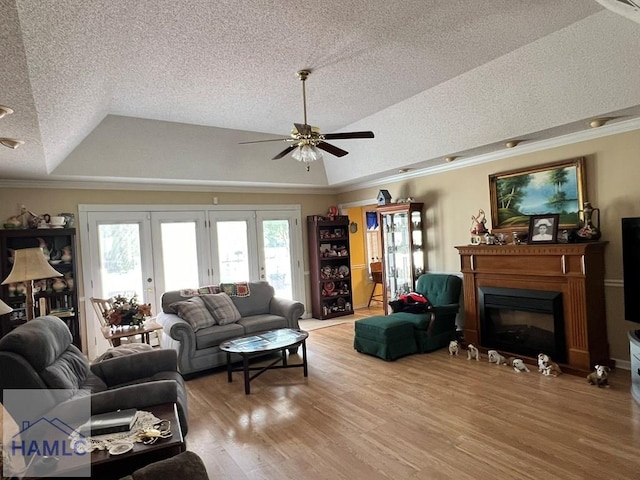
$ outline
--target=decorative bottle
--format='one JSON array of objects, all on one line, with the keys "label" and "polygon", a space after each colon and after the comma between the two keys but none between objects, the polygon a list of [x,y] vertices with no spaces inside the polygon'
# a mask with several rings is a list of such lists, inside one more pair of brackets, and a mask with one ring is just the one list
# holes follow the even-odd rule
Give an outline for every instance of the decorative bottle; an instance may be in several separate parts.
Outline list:
[{"label": "decorative bottle", "polygon": [[[591,202],[584,202],[583,206],[583,210],[579,211],[582,213],[583,219],[581,228],[577,231],[577,235],[581,241],[596,241],[601,237],[600,224],[600,209],[592,207]],[[594,212],[597,219],[597,224],[594,223]]]}]

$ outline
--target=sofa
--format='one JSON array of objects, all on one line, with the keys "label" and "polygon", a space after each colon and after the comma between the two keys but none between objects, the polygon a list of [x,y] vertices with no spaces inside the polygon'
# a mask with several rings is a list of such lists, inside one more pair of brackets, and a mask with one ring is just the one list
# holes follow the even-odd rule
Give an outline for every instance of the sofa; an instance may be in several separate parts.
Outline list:
[{"label": "sofa", "polygon": [[[53,410],[74,417],[76,411],[80,411],[89,396],[92,415],[121,409],[134,408],[141,409],[163,403],[176,403],[182,432],[185,436],[188,429],[187,396],[183,378],[177,370],[177,357],[174,351],[157,349],[109,359],[90,365],[87,359],[73,343],[72,334],[63,320],[54,316],[42,316],[19,326],[0,339],[0,398],[7,409],[14,406],[4,403],[5,390],[40,390],[39,394],[31,400],[30,413],[40,416]],[[21,413],[8,411],[15,418],[21,418]]]},{"label": "sofa", "polygon": [[[178,290],[165,292],[162,297],[162,312],[158,314],[156,321],[163,326],[162,335],[162,347],[177,350],[179,371],[184,375],[214,368],[226,364],[226,353],[220,350],[219,345],[226,340],[243,336],[281,328],[299,329],[298,319],[304,314],[304,305],[300,302],[277,297],[272,286],[267,282],[247,282],[242,292],[202,293],[203,289],[190,291]],[[242,360],[239,355],[236,360]]]}]

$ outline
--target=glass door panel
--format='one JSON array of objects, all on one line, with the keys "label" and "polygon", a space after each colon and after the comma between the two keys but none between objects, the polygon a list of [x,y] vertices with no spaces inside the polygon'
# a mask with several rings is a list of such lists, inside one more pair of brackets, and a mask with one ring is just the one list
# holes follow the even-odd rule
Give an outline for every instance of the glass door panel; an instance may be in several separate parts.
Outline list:
[{"label": "glass door panel", "polygon": [[305,301],[304,282],[302,275],[301,251],[296,247],[301,244],[301,229],[299,225],[299,213],[292,211],[256,211],[258,235],[259,279],[266,281],[274,287],[275,295],[284,298]]},{"label": "glass door panel", "polygon": [[264,260],[261,263],[260,279],[265,280],[274,287],[276,296],[291,299],[293,298],[292,282],[292,269],[290,251],[290,229],[288,220],[283,220],[263,220],[261,223],[262,234],[260,238],[262,246],[261,253]]},{"label": "glass door panel", "polygon": [[134,295],[142,300],[144,289],[140,243],[140,228],[138,224],[100,224],[98,228],[98,233],[100,270],[101,298],[109,298],[119,295],[130,297]]},{"label": "glass door panel", "polygon": [[219,267],[220,282],[230,283],[249,280],[249,260],[247,236],[247,225],[245,221],[221,221],[217,223],[217,236]]},{"label": "glass door panel", "polygon": [[258,279],[258,253],[254,212],[228,211],[224,212],[209,212],[212,228],[211,240],[212,244],[213,272],[213,283],[228,283],[248,281]]},{"label": "glass door panel", "polygon": [[177,211],[175,212],[153,212],[151,216],[152,220],[152,228],[155,276],[156,280],[156,289],[161,297],[162,292],[187,288],[195,288],[208,283],[207,269],[208,261],[205,221],[205,212]]}]

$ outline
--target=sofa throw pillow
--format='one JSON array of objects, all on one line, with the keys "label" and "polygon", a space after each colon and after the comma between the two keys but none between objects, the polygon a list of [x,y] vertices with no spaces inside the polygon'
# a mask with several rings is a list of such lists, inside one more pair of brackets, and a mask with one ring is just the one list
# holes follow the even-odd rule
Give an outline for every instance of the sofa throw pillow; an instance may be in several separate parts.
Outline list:
[{"label": "sofa throw pillow", "polygon": [[209,310],[200,296],[195,296],[186,300],[172,303],[170,307],[178,316],[188,322],[192,327],[194,331],[211,326],[216,324],[216,320]]},{"label": "sofa throw pillow", "polygon": [[206,294],[201,296],[207,308],[216,320],[219,325],[224,325],[236,322],[242,318],[237,308],[229,296],[225,293],[218,293],[216,294]]}]

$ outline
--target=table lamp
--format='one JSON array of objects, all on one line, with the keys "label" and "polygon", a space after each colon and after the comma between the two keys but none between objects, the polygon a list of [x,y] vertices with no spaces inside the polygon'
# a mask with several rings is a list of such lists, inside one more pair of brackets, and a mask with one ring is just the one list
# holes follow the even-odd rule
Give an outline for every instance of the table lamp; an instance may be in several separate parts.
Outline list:
[{"label": "table lamp", "polygon": [[13,311],[13,308],[8,305],[0,299],[0,315],[4,315]]},{"label": "table lamp", "polygon": [[36,247],[15,250],[13,267],[8,277],[2,283],[1,285],[24,282],[27,288],[26,295],[26,307],[27,321],[31,320],[35,317],[34,306],[33,280],[44,279],[63,276],[62,274],[49,265],[47,258],[44,255],[42,248]]}]

